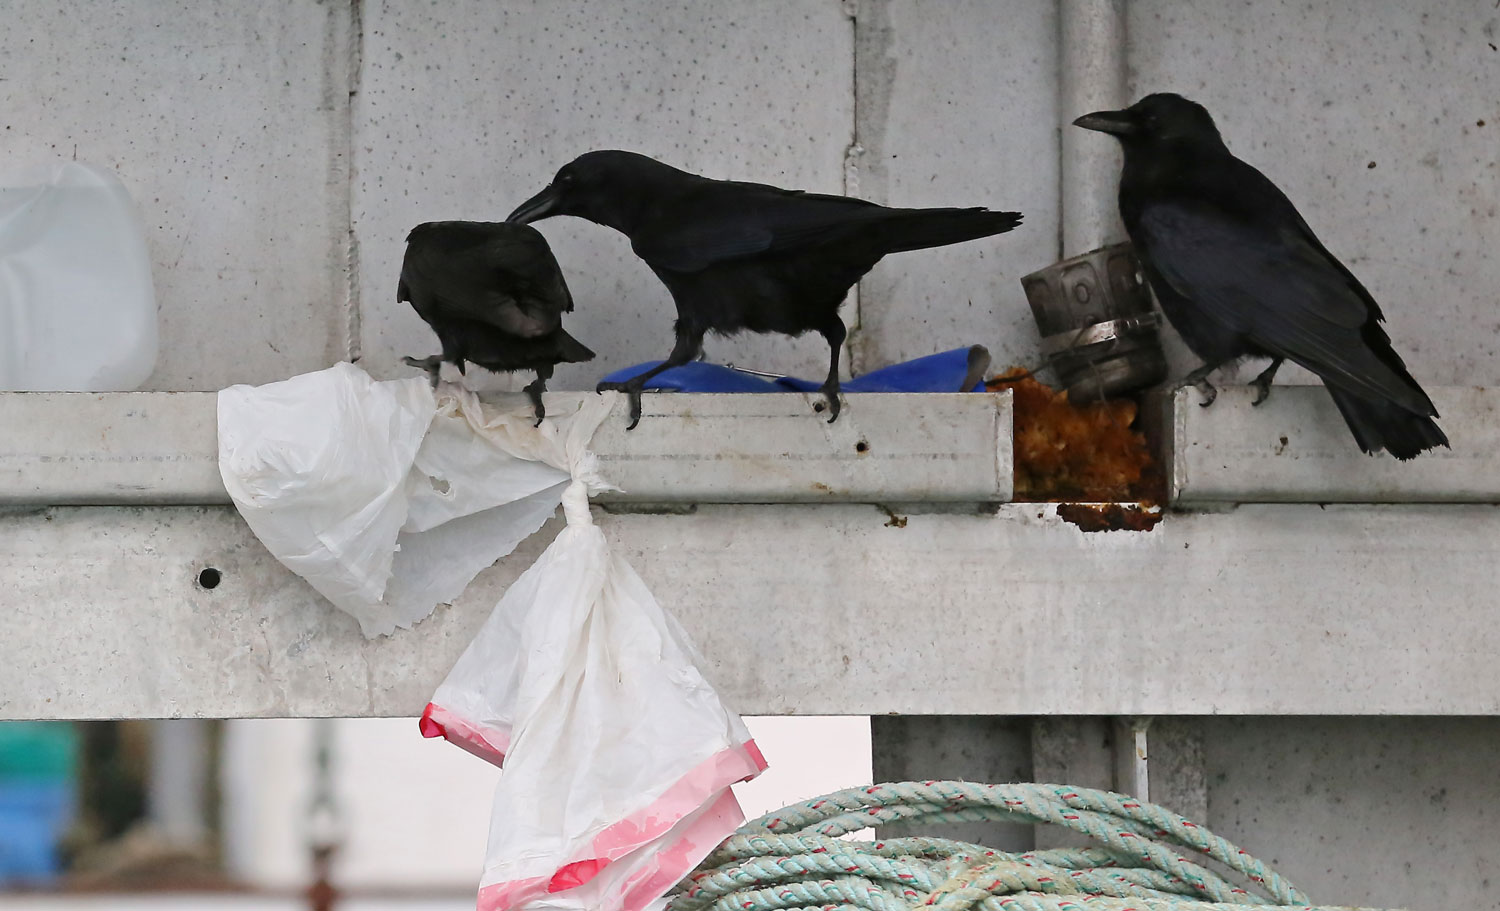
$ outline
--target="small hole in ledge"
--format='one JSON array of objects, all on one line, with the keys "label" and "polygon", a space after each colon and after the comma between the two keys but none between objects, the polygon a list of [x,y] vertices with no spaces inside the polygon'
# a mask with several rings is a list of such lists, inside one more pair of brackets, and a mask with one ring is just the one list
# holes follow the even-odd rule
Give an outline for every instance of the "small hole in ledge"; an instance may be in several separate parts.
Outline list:
[{"label": "small hole in ledge", "polygon": [[860,440],[855,445],[856,452],[863,454],[868,452],[870,448],[868,442],[864,440]]},{"label": "small hole in ledge", "polygon": [[815,413],[821,413],[826,410],[826,403],[822,402],[816,402],[813,406]]},{"label": "small hole in ledge", "polygon": [[200,571],[197,578],[198,585],[205,590],[211,590],[217,587],[222,581],[222,574],[218,569],[210,567]]}]

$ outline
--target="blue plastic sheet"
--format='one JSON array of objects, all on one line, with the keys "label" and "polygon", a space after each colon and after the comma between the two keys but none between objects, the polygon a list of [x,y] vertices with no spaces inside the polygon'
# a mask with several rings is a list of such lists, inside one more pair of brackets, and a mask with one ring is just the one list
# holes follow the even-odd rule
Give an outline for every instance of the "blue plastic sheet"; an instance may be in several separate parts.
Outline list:
[{"label": "blue plastic sheet", "polygon": [[[973,345],[918,358],[889,366],[841,383],[842,391],[848,393],[886,392],[891,393],[982,391],[984,387],[982,374],[966,390],[962,389],[975,367]],[[765,378],[720,365],[701,362],[693,362],[664,372],[646,382],[645,389],[687,392],[724,393],[815,392],[821,388],[823,379],[807,380],[793,377]],[[660,364],[659,360],[624,368],[604,376],[606,382],[622,382]],[[988,364],[987,353],[982,364]]]}]

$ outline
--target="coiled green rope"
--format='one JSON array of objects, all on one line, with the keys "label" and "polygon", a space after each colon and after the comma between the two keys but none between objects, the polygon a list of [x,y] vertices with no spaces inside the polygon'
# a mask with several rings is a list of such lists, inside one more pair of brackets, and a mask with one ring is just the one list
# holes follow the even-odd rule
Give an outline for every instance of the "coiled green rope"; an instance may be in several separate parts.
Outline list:
[{"label": "coiled green rope", "polygon": [[[1112,792],[1045,784],[976,784],[957,780],[884,784],[841,791],[785,808],[746,824],[703,862],[671,895],[668,911],[901,911],[918,908],[960,911],[1226,911],[1233,906],[1294,906],[1310,911],[1349,911],[1311,904],[1295,887],[1238,847],[1162,807]],[[837,836],[897,821],[907,823],[995,821],[1054,824],[1092,836],[1101,846],[1010,854],[947,839],[918,837],[869,842],[846,840]],[[1236,886],[1173,848],[1212,858],[1265,894]]]}]

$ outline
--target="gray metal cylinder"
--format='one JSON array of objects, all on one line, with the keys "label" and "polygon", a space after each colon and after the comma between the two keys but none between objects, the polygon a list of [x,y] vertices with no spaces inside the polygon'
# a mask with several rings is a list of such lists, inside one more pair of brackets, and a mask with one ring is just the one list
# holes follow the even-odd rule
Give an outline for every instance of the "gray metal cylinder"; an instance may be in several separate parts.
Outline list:
[{"label": "gray metal cylinder", "polygon": [[1154,385],[1166,378],[1167,369],[1158,334],[1160,315],[1153,310],[1151,295],[1130,244],[1108,246],[1060,262],[1020,279],[1042,337],[1042,351],[1073,402],[1080,404],[1102,400]]}]

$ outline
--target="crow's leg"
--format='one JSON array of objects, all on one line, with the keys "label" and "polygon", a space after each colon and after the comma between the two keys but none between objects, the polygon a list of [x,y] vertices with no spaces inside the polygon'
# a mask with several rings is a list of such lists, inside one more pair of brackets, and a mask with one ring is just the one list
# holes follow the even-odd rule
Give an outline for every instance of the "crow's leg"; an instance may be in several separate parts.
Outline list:
[{"label": "crow's leg", "polygon": [[525,386],[523,390],[533,404],[536,421],[535,426],[540,426],[545,416],[545,410],[542,399],[542,394],[545,390],[547,381],[552,377],[553,367],[549,365],[536,369],[536,379],[531,383]]},{"label": "crow's leg", "polygon": [[641,414],[641,397],[646,381],[667,370],[688,363],[696,356],[702,345],[704,330],[689,326],[683,319],[679,318],[674,327],[676,338],[673,350],[662,363],[624,382],[600,382],[596,388],[596,392],[621,391],[628,393],[630,404],[630,422],[626,430],[632,429],[638,424]]},{"label": "crow's leg", "polygon": [[403,357],[403,364],[421,369],[427,372],[432,388],[436,390],[440,380],[440,368],[445,359],[443,355],[435,355],[425,358]]},{"label": "crow's leg", "polygon": [[1252,406],[1258,406],[1268,398],[1274,376],[1283,362],[1284,358],[1278,356],[1273,358],[1269,366],[1256,377],[1249,385],[1256,387],[1257,393],[1252,402]]},{"label": "crow's leg", "polygon": [[829,423],[836,422],[841,410],[839,394],[840,390],[838,371],[842,345],[846,337],[847,331],[842,321],[835,314],[832,321],[818,329],[830,346],[830,367],[828,375],[820,391],[826,398],[830,414]]},{"label": "crow's leg", "polygon": [[1203,398],[1199,403],[1201,407],[1208,407],[1216,400],[1217,390],[1207,379],[1208,375],[1228,362],[1228,359],[1218,362],[1205,364],[1187,375],[1179,384],[1177,388],[1191,385],[1198,389]]}]

